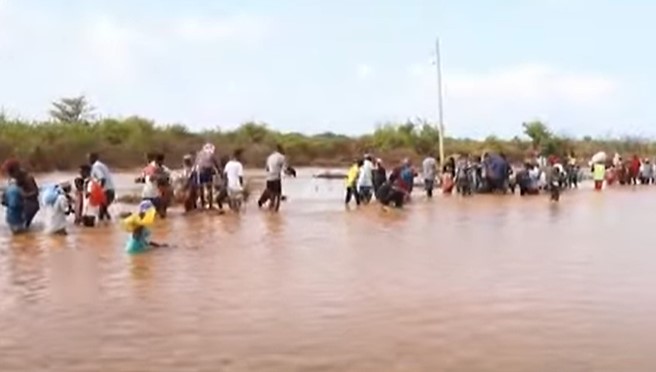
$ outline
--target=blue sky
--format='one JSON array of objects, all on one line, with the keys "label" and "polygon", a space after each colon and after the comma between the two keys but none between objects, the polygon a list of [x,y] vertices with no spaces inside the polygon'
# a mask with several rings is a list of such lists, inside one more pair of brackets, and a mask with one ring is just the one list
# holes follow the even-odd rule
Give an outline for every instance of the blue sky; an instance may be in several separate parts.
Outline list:
[{"label": "blue sky", "polygon": [[436,119],[436,76],[432,65],[434,38],[441,36],[445,92],[445,126],[450,135],[480,137],[490,134],[507,137],[520,133],[523,120],[542,119],[557,131],[573,135],[656,135],[656,127],[652,123],[651,102],[655,97],[656,55],[648,37],[656,34],[656,1],[523,0],[437,0],[249,0],[138,0],[0,0],[0,105],[8,113],[30,119],[46,117],[49,103],[58,97],[87,94],[102,115],[142,115],[165,123],[180,122],[196,129],[216,127],[231,128],[246,120],[265,121],[276,129],[312,133],[328,131],[357,134],[373,130],[378,123],[417,117]]}]

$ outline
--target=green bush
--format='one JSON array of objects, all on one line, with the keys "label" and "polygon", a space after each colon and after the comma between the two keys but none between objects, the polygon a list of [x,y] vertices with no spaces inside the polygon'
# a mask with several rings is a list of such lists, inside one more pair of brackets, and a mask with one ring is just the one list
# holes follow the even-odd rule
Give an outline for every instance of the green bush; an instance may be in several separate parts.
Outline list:
[{"label": "green bush", "polygon": [[[142,165],[146,152],[161,151],[167,155],[167,163],[177,167],[184,154],[198,150],[206,142],[213,142],[221,155],[227,155],[237,148],[244,148],[244,162],[251,167],[262,167],[266,157],[278,143],[284,146],[293,164],[299,166],[342,166],[369,152],[390,162],[396,162],[408,157],[416,161],[427,155],[438,156],[439,133],[435,127],[426,123],[417,125],[408,122],[399,124],[389,123],[377,127],[373,133],[354,138],[329,132],[316,135],[307,135],[299,133],[281,133],[262,124],[248,122],[231,131],[213,130],[193,132],[183,125],[157,125],[152,121],[138,117],[119,119],[109,118],[68,123],[61,121],[31,122],[8,118],[0,113],[0,160],[13,156],[18,158],[32,170],[41,171],[74,169],[85,160],[85,155],[92,151],[99,152],[108,164],[120,168],[132,168]],[[543,123],[533,122],[524,125],[526,140],[516,137],[508,141],[491,135],[483,141],[468,139],[444,138],[445,154],[470,154],[479,155],[486,151],[502,152],[512,159],[520,161],[535,151],[550,154],[564,155],[574,151],[581,160],[601,150],[612,153],[650,155],[656,153],[656,144],[639,138],[601,139],[586,137],[580,140],[557,136]]]}]

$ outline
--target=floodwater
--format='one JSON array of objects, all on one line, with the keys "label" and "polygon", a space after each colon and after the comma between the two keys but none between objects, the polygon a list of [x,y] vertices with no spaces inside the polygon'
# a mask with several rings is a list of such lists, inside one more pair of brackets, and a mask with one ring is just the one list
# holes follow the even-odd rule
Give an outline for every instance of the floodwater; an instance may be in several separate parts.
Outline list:
[{"label": "floodwater", "polygon": [[342,200],[342,182],[301,178],[283,183],[289,198],[278,215],[258,210],[251,202],[242,216],[202,214],[184,218],[178,211],[154,229],[154,239],[174,246],[131,257],[122,252],[126,236],[116,225],[87,230],[72,229],[69,237],[53,238],[38,234],[11,239],[5,227],[0,228],[0,371],[416,371],[655,371],[656,250],[653,229],[656,210],[656,187],[616,188],[596,194],[588,188],[563,194],[560,204],[551,205],[545,197],[438,197],[428,202],[419,193],[405,211],[384,212],[376,206],[345,210]]}]

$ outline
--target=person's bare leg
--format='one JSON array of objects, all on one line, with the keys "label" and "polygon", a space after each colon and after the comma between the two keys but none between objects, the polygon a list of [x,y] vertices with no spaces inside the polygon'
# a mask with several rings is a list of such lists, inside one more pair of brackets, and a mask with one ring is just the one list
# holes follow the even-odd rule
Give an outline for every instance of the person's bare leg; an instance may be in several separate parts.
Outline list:
[{"label": "person's bare leg", "polygon": [[207,190],[208,196],[208,207],[210,210],[213,209],[213,204],[214,200],[213,195],[213,185],[210,184],[210,185]]},{"label": "person's bare leg", "polygon": [[264,189],[258,201],[258,207],[260,207],[261,208],[266,202],[270,200],[270,194],[268,190],[269,189]]},{"label": "person's bare leg", "polygon": [[204,185],[200,185],[200,186],[198,189],[198,194],[200,201],[200,208],[198,209],[205,209],[205,187]]},{"label": "person's bare leg", "polygon": [[271,201],[272,209],[274,212],[278,212],[280,208],[281,200],[281,196],[280,194],[276,194]]}]

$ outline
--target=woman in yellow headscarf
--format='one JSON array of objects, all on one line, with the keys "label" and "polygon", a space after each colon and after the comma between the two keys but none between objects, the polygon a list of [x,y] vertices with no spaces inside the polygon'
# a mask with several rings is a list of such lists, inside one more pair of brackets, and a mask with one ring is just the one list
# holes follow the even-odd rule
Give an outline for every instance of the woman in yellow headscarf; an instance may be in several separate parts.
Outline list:
[{"label": "woman in yellow headscarf", "polygon": [[133,254],[138,253],[142,253],[150,248],[154,248],[166,246],[167,245],[156,243],[150,240],[151,233],[149,227],[153,225],[157,211],[151,201],[144,201],[139,205],[139,209],[138,213],[133,213],[122,221],[124,228],[131,234],[126,246],[126,252]]}]

